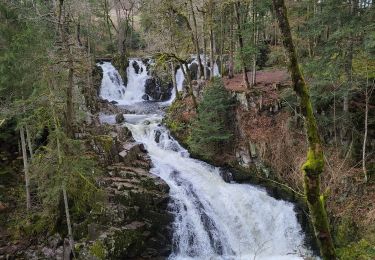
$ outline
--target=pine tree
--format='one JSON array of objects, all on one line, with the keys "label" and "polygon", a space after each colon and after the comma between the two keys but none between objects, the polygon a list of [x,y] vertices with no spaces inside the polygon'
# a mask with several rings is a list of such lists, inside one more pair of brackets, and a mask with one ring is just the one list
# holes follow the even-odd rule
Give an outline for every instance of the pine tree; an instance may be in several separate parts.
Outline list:
[{"label": "pine tree", "polygon": [[221,152],[232,136],[229,125],[231,107],[232,101],[227,90],[225,88],[222,80],[218,78],[214,78],[210,86],[209,85],[203,94],[203,99],[198,106],[198,113],[197,117],[193,122],[191,135],[189,141],[189,145],[192,152],[201,156],[206,159],[210,159],[215,155]]}]

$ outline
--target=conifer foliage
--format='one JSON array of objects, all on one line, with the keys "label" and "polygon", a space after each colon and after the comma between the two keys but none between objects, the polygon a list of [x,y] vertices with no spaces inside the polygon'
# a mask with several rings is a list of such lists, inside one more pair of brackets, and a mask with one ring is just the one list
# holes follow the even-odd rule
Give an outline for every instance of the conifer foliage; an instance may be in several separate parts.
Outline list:
[{"label": "conifer foliage", "polygon": [[192,152],[201,156],[207,159],[212,159],[213,156],[222,152],[229,142],[232,136],[230,129],[230,119],[232,103],[229,93],[225,88],[221,78],[214,78],[210,85],[205,90],[203,94],[203,100],[199,103],[198,110],[198,114],[192,125],[192,132],[188,143]]}]

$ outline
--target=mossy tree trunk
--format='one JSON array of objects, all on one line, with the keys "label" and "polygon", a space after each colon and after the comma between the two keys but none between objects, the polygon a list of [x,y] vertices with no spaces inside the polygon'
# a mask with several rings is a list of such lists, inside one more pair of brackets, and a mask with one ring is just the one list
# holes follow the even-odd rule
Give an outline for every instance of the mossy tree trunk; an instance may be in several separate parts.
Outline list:
[{"label": "mossy tree trunk", "polygon": [[293,83],[294,90],[299,97],[302,113],[305,118],[305,126],[307,133],[308,148],[307,161],[302,165],[302,170],[304,177],[304,185],[305,193],[312,220],[314,227],[316,237],[318,241],[323,259],[331,260],[336,258],[335,250],[330,232],[328,220],[324,204],[324,199],[320,192],[320,180],[324,165],[324,158],[322,146],[318,131],[317,124],[313,111],[308,87],[307,86],[300,70],[287,16],[287,11],[284,0],[273,0],[276,15],[283,39],[283,43],[289,58],[290,71]]}]

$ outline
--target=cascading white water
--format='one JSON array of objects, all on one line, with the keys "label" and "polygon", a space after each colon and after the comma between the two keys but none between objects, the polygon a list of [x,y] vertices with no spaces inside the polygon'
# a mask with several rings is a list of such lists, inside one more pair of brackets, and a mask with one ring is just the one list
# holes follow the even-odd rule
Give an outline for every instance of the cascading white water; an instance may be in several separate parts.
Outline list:
[{"label": "cascading white water", "polygon": [[[179,68],[176,72],[175,78],[176,76],[176,82],[178,91],[181,91],[183,88],[183,83],[185,79],[183,72],[181,68]],[[219,70],[217,63],[215,61],[213,70],[214,76],[218,76],[219,77],[221,76]],[[189,68],[193,63],[198,64],[197,56],[192,56],[193,60],[188,64]],[[201,60],[203,65],[206,65],[206,61],[203,55],[201,55]],[[211,67],[207,66],[207,68],[210,72],[212,71]],[[175,94],[174,95],[175,97]]]},{"label": "cascading white water", "polygon": [[[136,59],[130,59],[127,69],[128,82],[126,88],[124,85],[120,75],[114,66],[109,62],[105,62],[97,65],[102,68],[103,72],[103,78],[101,86],[100,95],[103,99],[106,99],[110,101],[116,101],[120,105],[129,105],[145,101],[142,97],[145,93],[145,84],[147,79],[149,78],[146,65],[140,60]],[[136,71],[133,65],[134,62],[139,68],[138,73]]]},{"label": "cascading white water", "polygon": [[[125,114],[126,125],[131,131],[135,140],[144,144],[149,154],[153,164],[152,173],[162,178],[169,186],[172,200],[170,207],[175,217],[173,228],[173,251],[170,258],[178,260],[187,259],[261,259],[265,260],[270,259],[278,260],[287,259],[302,259],[301,255],[310,255],[309,251],[304,246],[304,237],[291,203],[271,198],[265,191],[251,185],[239,184],[231,184],[224,182],[219,173],[219,169],[198,160],[190,158],[188,151],[181,147],[170,135],[168,130],[161,124],[162,114],[146,114],[141,115]],[[102,117],[102,121],[113,122],[113,118]],[[124,98],[124,103],[129,102]],[[143,106],[148,106],[146,101]],[[130,73],[135,73],[131,69]]]},{"label": "cascading white water", "polygon": [[97,65],[102,68],[103,72],[103,77],[100,92],[100,97],[101,97],[110,101],[122,100],[124,98],[125,90],[126,90],[121,77],[118,72],[113,66],[110,62],[106,62]]},{"label": "cascading white water", "polygon": [[[147,68],[145,64],[140,60],[136,59],[130,59],[129,61],[129,65],[127,69],[128,82],[127,87],[125,94],[125,96],[123,100],[119,102],[120,104],[129,105],[136,103],[142,102],[145,100],[141,97],[145,94],[145,84],[147,79],[149,78]],[[133,65],[133,63],[138,65],[139,67],[138,74],[136,71]]]}]

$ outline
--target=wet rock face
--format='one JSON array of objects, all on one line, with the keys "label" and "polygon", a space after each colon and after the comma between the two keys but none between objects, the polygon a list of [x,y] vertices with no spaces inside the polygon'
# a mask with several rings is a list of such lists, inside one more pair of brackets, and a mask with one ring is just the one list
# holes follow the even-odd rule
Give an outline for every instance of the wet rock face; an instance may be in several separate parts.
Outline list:
[{"label": "wet rock face", "polygon": [[123,113],[120,113],[116,115],[115,119],[116,123],[120,124],[124,122],[125,120]]},{"label": "wet rock face", "polygon": [[140,67],[136,61],[133,61],[132,65],[136,73],[139,74],[140,72]]},{"label": "wet rock face", "polygon": [[86,241],[79,245],[80,249],[79,255],[84,259],[91,259],[95,257],[107,259],[145,259],[166,258],[171,252],[172,227],[173,215],[168,211],[169,197],[169,187],[162,179],[150,173],[151,163],[144,145],[134,141],[130,132],[127,128],[116,125],[101,125],[96,129],[97,139],[93,142],[94,148],[105,163],[105,174],[98,179],[98,184],[105,192],[108,199],[108,204],[105,209],[105,214],[98,223],[89,222],[87,226],[87,237],[90,241]]},{"label": "wet rock face", "polygon": [[142,98],[145,100],[165,101],[170,99],[172,94],[172,91],[173,87],[171,83],[162,83],[161,80],[155,77],[154,77],[147,79],[145,85],[145,91],[146,95]]},{"label": "wet rock face", "polygon": [[198,78],[198,64],[196,63],[192,63],[189,67],[191,74],[191,79],[193,80],[197,80]]}]

